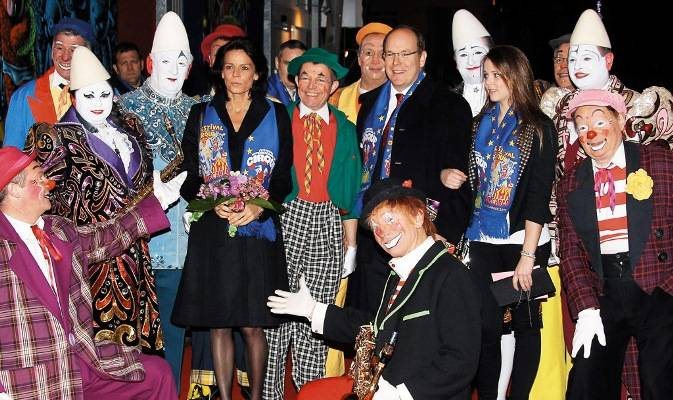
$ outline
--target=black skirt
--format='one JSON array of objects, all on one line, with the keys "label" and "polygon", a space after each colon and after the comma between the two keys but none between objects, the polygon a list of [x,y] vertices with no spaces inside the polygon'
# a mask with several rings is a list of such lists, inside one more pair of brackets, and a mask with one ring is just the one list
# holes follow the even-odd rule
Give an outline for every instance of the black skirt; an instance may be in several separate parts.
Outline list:
[{"label": "black skirt", "polygon": [[188,249],[184,267],[172,315],[172,322],[177,325],[193,327],[210,328],[245,327],[275,327],[281,321],[271,313],[266,305],[267,297],[277,289],[288,290],[287,271],[281,232],[277,231],[277,238],[274,243],[267,240],[247,237],[229,237],[228,232],[228,222],[212,212],[207,212],[199,221],[192,223],[188,241]]}]

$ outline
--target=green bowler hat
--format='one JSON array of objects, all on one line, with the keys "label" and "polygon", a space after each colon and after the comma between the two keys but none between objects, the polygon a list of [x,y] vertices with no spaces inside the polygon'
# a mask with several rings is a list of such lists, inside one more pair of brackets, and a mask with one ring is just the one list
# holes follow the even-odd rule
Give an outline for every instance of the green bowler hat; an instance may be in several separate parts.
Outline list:
[{"label": "green bowler hat", "polygon": [[296,76],[299,72],[301,67],[304,63],[309,62],[323,64],[330,68],[335,74],[337,79],[341,79],[347,74],[349,70],[339,64],[337,55],[321,48],[311,48],[298,57],[294,58],[288,65],[288,74]]}]

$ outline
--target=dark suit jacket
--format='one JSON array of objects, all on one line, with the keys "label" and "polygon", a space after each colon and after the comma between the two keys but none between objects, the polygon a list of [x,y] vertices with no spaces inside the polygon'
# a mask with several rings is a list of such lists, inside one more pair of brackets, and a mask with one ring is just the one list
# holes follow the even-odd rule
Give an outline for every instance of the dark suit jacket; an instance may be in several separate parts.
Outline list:
[{"label": "dark suit jacket", "polygon": [[[469,106],[465,100],[445,87],[434,83],[427,76],[418,86],[411,97],[405,101],[399,110],[395,127],[393,148],[391,159],[391,176],[402,180],[411,179],[414,187],[420,189],[429,197],[441,202],[436,224],[440,234],[454,244],[458,242],[466,228],[470,214],[470,195],[468,185],[464,185],[458,190],[452,190],[443,186],[440,180],[440,171],[445,168],[457,168],[467,173],[468,157],[470,144],[471,114]],[[358,140],[361,142],[365,121],[383,87],[383,86],[360,96],[361,106],[357,121]]]},{"label": "dark suit jacket", "polygon": [[375,318],[371,313],[351,308],[342,308],[332,305],[328,306],[324,324],[324,336],[328,339],[341,342],[353,342],[361,326],[374,320],[379,329],[376,341],[377,354],[395,330],[399,334],[396,348],[383,374],[384,378],[395,386],[404,383],[414,399],[464,400],[469,398],[471,382],[477,370],[481,340],[480,297],[467,268],[454,257],[445,253],[430,263],[445,247],[439,242],[433,245],[420,260],[405,283],[387,315],[385,311],[389,300],[399,281],[399,277],[391,271],[382,295],[378,312]]},{"label": "dark suit jacket", "polygon": [[[658,287],[673,296],[673,154],[668,148],[654,144],[646,146],[624,142],[627,174],[643,168],[654,181],[653,194],[647,199],[638,201],[631,195],[627,194],[627,210],[630,259],[635,282],[648,294]],[[592,307],[599,308],[598,298],[602,293],[602,270],[598,228],[595,205],[594,180],[591,159],[587,158],[560,181],[557,194],[559,223],[561,270],[563,284],[567,291],[571,314],[576,318],[579,311]]]}]

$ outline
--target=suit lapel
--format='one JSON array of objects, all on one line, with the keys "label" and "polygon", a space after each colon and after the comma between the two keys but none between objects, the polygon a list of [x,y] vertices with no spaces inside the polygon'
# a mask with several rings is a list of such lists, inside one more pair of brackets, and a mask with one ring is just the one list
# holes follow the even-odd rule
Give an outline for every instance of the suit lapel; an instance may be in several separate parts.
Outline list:
[{"label": "suit lapel", "polygon": [[[637,265],[649,235],[652,220],[653,206],[652,196],[644,200],[637,200],[631,195],[627,193],[627,213],[628,233],[629,251],[631,266],[633,270]],[[626,142],[624,144],[626,161],[627,177],[630,172],[635,172],[641,165],[639,145]]]},{"label": "suit lapel", "polygon": [[52,289],[26,245],[16,232],[3,213],[0,212],[0,236],[15,244],[14,251],[8,262],[9,267],[32,293],[38,298],[42,305],[46,308],[62,323],[61,314],[57,299]]},{"label": "suit lapel", "polygon": [[575,178],[577,185],[576,189],[572,191],[568,194],[569,213],[576,231],[583,243],[589,254],[592,269],[602,278],[602,267],[600,253],[600,248],[598,226],[596,213],[593,169],[591,159],[587,157],[577,168]]},{"label": "suit lapel", "polygon": [[45,225],[44,229],[48,234],[53,244],[60,253],[62,257],[60,261],[54,263],[54,273],[57,284],[59,300],[63,316],[62,322],[65,327],[69,320],[67,317],[68,313],[68,305],[72,272],[72,262],[73,246],[68,242],[63,241],[56,237],[52,230],[52,218],[45,218]]},{"label": "suit lapel", "polygon": [[[426,271],[445,248],[441,242],[436,242],[423,256],[416,265],[407,279],[393,303],[390,307],[388,312],[382,320],[379,329],[383,329],[386,323],[394,323],[396,326],[401,314],[400,312],[410,296],[412,296],[418,282]],[[384,300],[386,308],[392,292]]]}]

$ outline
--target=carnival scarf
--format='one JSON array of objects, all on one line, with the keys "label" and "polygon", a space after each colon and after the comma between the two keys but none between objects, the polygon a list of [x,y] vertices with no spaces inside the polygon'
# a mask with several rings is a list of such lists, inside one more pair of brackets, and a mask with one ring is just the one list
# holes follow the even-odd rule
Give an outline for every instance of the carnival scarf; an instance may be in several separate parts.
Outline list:
[{"label": "carnival scarf", "polygon": [[[232,169],[228,145],[228,130],[226,126],[220,119],[211,101],[205,108],[199,136],[199,155],[200,173],[206,183],[222,178],[230,173]],[[269,110],[261,122],[247,138],[243,149],[244,153],[239,170],[244,174],[251,176],[264,175],[263,186],[268,189],[270,181],[270,177],[276,161],[279,150],[279,140],[274,105],[268,98]],[[244,226],[238,227],[237,235],[266,239],[270,241],[276,241],[276,231],[272,220],[269,218],[262,222],[254,221]]]},{"label": "carnival scarf", "polygon": [[[390,167],[392,148],[394,141],[395,126],[398,113],[404,103],[412,94],[426,75],[422,70],[417,79],[412,85],[404,96],[401,104],[392,114],[389,121],[388,141],[383,148],[383,154],[381,155],[379,151],[379,145],[385,128],[392,85],[390,81],[385,83],[374,104],[372,110],[366,118],[364,122],[364,129],[360,145],[361,151],[363,158],[363,165],[361,187],[357,197],[354,209],[358,216],[363,207],[362,198],[364,193],[369,187],[373,180],[385,179],[390,176]],[[379,156],[383,157],[379,177],[372,177]]]},{"label": "carnival scarf", "polygon": [[475,137],[473,150],[478,176],[477,196],[475,202],[475,208],[470,225],[466,233],[467,238],[471,240],[483,240],[487,238],[506,239],[509,235],[508,213],[512,205],[520,175],[521,159],[521,151],[517,145],[517,133],[519,122],[515,112],[510,108],[499,125],[497,121],[500,111],[497,103],[481,119]]}]

